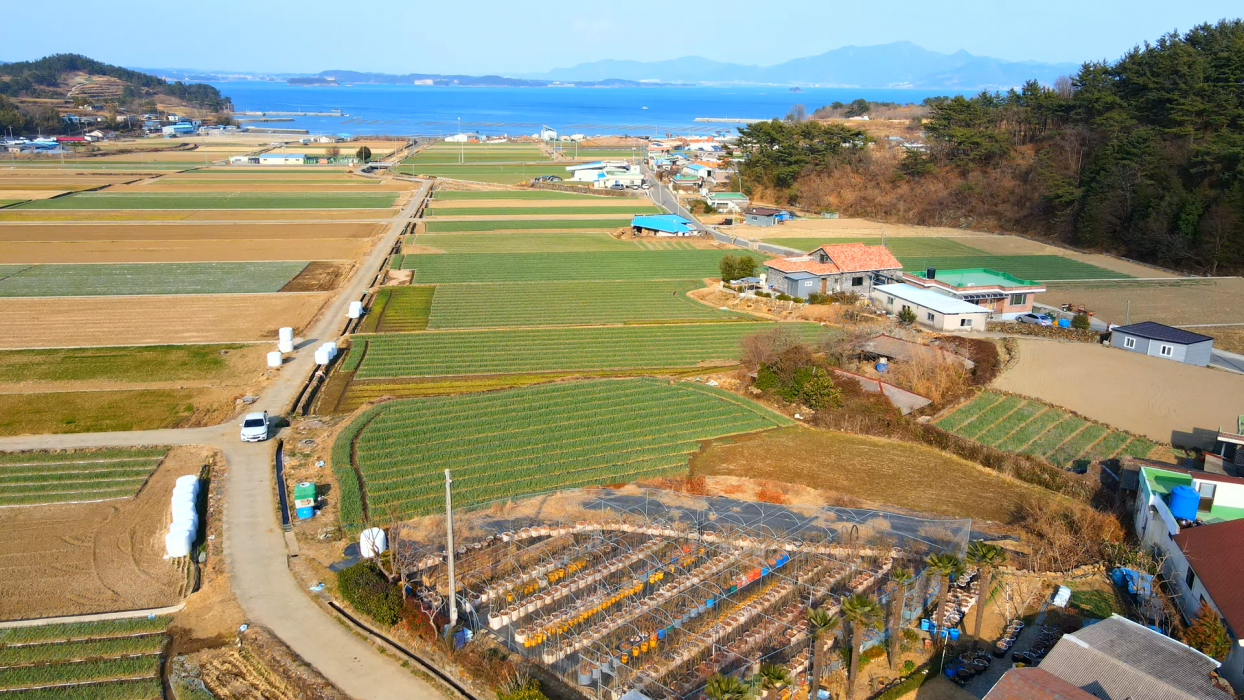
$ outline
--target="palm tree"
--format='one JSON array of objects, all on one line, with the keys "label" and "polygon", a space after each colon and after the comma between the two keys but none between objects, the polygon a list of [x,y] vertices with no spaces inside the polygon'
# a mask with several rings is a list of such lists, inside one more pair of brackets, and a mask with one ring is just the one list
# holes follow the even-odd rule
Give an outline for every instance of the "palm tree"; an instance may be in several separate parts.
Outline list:
[{"label": "palm tree", "polygon": [[881,607],[873,597],[860,593],[856,593],[846,598],[841,605],[843,618],[851,623],[851,652],[847,683],[847,700],[854,700],[855,683],[862,643],[865,630],[871,628],[875,629],[880,627],[880,623],[883,613]]},{"label": "palm tree", "polygon": [[939,588],[937,601],[938,615],[937,623],[940,630],[944,625],[944,605],[948,592],[950,580],[963,568],[962,560],[957,556],[948,552],[929,555],[924,559],[929,571],[939,577]]},{"label": "palm tree", "polygon": [[706,684],[705,695],[712,700],[749,700],[753,697],[747,685],[733,676],[723,675],[719,673],[711,677]]},{"label": "palm tree", "polygon": [[791,684],[791,679],[788,673],[784,667],[778,664],[770,663],[762,663],[757,674],[761,687],[767,690],[776,690],[778,686]]},{"label": "palm tree", "polygon": [[1006,552],[1002,547],[980,541],[973,541],[968,548],[965,561],[978,568],[980,577],[979,584],[979,594],[977,602],[977,612],[974,625],[973,649],[975,649],[981,638],[981,632],[985,609],[991,591],[992,577],[995,570],[1006,562]]},{"label": "palm tree", "polygon": [[902,616],[905,606],[907,587],[914,577],[911,570],[901,567],[890,571],[890,578],[894,586],[890,601],[889,630],[890,643],[889,656],[891,671],[897,671],[900,654],[900,650],[902,626]]},{"label": "palm tree", "polygon": [[822,667],[822,640],[838,628],[841,620],[837,617],[831,616],[824,608],[809,610],[807,617],[811,647],[811,676],[809,697],[814,699],[818,690]]}]

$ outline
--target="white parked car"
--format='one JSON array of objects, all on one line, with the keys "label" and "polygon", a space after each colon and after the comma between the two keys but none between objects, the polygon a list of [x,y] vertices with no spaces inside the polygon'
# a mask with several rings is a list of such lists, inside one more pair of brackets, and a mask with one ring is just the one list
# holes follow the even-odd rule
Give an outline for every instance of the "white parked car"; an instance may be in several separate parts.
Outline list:
[{"label": "white parked car", "polygon": [[241,425],[241,432],[240,437],[243,442],[259,442],[268,439],[268,415],[266,411],[246,414]]},{"label": "white parked car", "polygon": [[1045,326],[1053,326],[1053,321],[1048,315],[1030,313],[1017,316],[1017,322]]}]

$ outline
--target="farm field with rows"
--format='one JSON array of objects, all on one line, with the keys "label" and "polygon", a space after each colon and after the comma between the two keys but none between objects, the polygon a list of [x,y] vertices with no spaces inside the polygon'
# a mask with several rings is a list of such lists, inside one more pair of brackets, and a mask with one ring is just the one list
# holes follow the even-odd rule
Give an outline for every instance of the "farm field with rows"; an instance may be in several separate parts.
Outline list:
[{"label": "farm field with rows", "polygon": [[341,485],[341,520],[349,525],[363,522],[361,491],[365,494],[369,515],[403,517],[428,513],[443,505],[443,469],[452,469],[455,482],[455,501],[460,507],[556,489],[623,482],[684,471],[689,455],[699,449],[699,441],[792,424],[790,420],[746,399],[692,382],[673,383],[655,379],[622,379],[551,384],[478,394],[386,403],[364,412],[339,436],[333,450],[333,468]]},{"label": "farm field with rows", "polygon": [[369,311],[359,326],[358,333],[371,333],[406,332],[424,330],[427,326],[437,288],[433,286],[405,286],[399,287],[389,286],[378,291]]},{"label": "farm field with rows", "polygon": [[487,233],[423,233],[409,237],[410,244],[421,247],[407,252],[443,252],[447,253],[520,252],[582,252],[605,251],[633,251],[642,247],[638,241],[629,241],[617,239],[603,232],[586,232],[568,231],[564,232]]},{"label": "farm field with rows", "polygon": [[633,204],[622,203],[610,205],[584,206],[492,207],[431,207],[426,215],[431,218],[455,216],[460,217],[483,216],[559,215],[654,214],[663,211],[654,206],[637,202]]},{"label": "farm field with rows", "polygon": [[552,175],[563,177],[567,175],[564,164],[553,164],[546,161],[533,163],[494,165],[482,165],[470,164],[464,165],[418,164],[397,166],[392,169],[397,173],[408,175],[414,174],[459,180],[500,184],[517,184],[537,176]]},{"label": "farm field with rows", "polygon": [[562,229],[591,230],[611,230],[630,225],[631,219],[605,218],[594,219],[505,219],[442,221],[430,221],[425,225],[427,233],[504,231],[521,230],[558,230]]},{"label": "farm field with rows", "polygon": [[133,497],[166,456],[168,448],[101,448],[68,452],[46,452],[0,453],[0,506],[48,504],[103,500]]},{"label": "farm field with rows", "polygon": [[432,284],[439,283],[545,281],[697,279],[717,276],[720,258],[732,252],[727,250],[659,250],[655,251],[601,252],[441,254],[435,255],[407,255],[393,263],[401,269],[414,269],[416,282]]},{"label": "farm field with rows", "polygon": [[702,285],[696,280],[669,280],[664,281],[590,282],[546,282],[487,284],[438,284],[428,325],[432,329],[483,327],[507,327],[567,324],[601,324],[640,321],[726,321],[747,319],[742,314],[717,310],[686,297],[688,292]]},{"label": "farm field with rows", "polygon": [[165,616],[152,618],[141,617],[95,622],[58,624],[0,630],[0,689],[5,699],[36,700],[156,700],[163,697],[160,677],[161,658],[170,641],[167,631],[172,618]]},{"label": "farm field with rows", "polygon": [[[972,239],[966,238],[961,241],[953,238],[935,237],[896,237],[892,236],[885,239],[885,245],[901,262],[904,257],[962,256],[982,256],[987,254],[964,242]],[[841,237],[819,238],[804,237],[790,238],[765,238],[766,242],[803,251],[810,251],[827,244],[863,243],[871,245],[881,245],[881,239],[874,237]]]},{"label": "farm field with rows", "polygon": [[1043,402],[987,391],[939,419],[935,425],[963,437],[1004,450],[1041,457],[1061,467],[1083,467],[1094,461],[1124,455],[1145,458],[1154,450],[1157,444],[1145,438],[1134,436],[1073,415]]},{"label": "farm field with rows", "polygon": [[288,192],[159,192],[145,193],[100,191],[80,193],[54,199],[33,201],[16,208],[21,209],[141,210],[148,209],[383,209],[393,206],[397,194],[393,192],[320,192],[310,193]]},{"label": "farm field with rows", "polygon": [[279,291],[307,266],[307,261],[265,261],[261,262],[121,263],[78,265],[68,264],[16,265],[0,266],[0,297],[201,294],[244,293],[270,293]]},{"label": "farm field with rows", "polygon": [[609,201],[614,198],[560,191],[556,190],[522,189],[510,190],[437,190],[432,197],[433,204],[442,202],[464,200],[470,201],[479,200],[569,200],[578,202],[604,200]]},{"label": "farm field with rows", "polygon": [[[367,344],[365,357],[360,360],[362,347],[352,347],[344,360],[345,369],[357,369],[358,378],[404,377],[570,370],[697,367],[703,363],[734,364],[739,356],[741,338],[775,328],[777,324],[759,323],[714,323],[523,329],[476,331],[445,331],[355,336],[354,345]],[[814,341],[832,332],[813,323],[783,324],[806,339]]]}]

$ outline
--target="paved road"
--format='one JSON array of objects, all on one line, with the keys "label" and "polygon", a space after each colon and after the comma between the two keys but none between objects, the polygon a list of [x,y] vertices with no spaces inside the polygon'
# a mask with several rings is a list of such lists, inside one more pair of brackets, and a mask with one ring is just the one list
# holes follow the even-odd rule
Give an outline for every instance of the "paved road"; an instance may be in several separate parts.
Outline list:
[{"label": "paved road", "polygon": [[[235,422],[222,425],[190,429],[28,436],[0,438],[0,450],[156,444],[177,445],[208,445],[220,448],[229,467],[224,525],[225,553],[233,592],[249,619],[268,627],[290,647],[346,693],[361,700],[385,700],[443,698],[440,692],[381,654],[317,607],[294,579],[287,565],[285,545],[273,497],[272,443],[241,443]],[[252,408],[280,415],[286,411],[314,367],[313,351],[320,343],[337,337],[345,322],[349,302],[360,298],[421,199],[422,191],[391,220],[390,228],[334,301],[328,305],[295,354]]]},{"label": "paved road", "polygon": [[663,207],[668,211],[691,221],[696,229],[711,235],[717,241],[745,248],[781,255],[799,255],[802,251],[759,241],[754,241],[721,231],[702,223],[680,204],[677,196],[665,185],[660,183],[646,166],[642,166],[642,170],[650,187],[649,194],[653,202]]}]

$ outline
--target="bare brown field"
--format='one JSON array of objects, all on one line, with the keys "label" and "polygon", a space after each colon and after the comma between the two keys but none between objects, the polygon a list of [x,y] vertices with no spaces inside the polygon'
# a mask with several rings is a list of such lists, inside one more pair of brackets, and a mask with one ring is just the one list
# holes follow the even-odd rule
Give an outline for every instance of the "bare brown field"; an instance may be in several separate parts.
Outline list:
[{"label": "bare brown field", "polygon": [[1130,301],[1130,322],[1153,321],[1170,325],[1197,324],[1224,324],[1244,322],[1244,307],[1239,303],[1244,297],[1244,278],[1233,277],[1218,279],[1189,279],[1153,282],[1120,282],[1054,284],[1038,298],[1041,303],[1060,305],[1065,303],[1082,304],[1102,320],[1122,325],[1129,318],[1128,305]]},{"label": "bare brown field", "polygon": [[232,240],[365,239],[381,233],[381,226],[371,223],[315,223],[293,224],[282,223],[198,224],[101,224],[94,222],[87,224],[0,224],[0,242],[62,241],[199,241]]},{"label": "bare brown field", "polygon": [[245,295],[183,295],[161,296],[48,298],[8,298],[0,306],[0,326],[6,329],[0,349],[255,341],[275,339],[279,327],[292,326],[297,334],[310,323],[330,297],[329,293],[290,294],[290,293]]},{"label": "bare brown field", "polygon": [[0,198],[16,200],[29,200],[46,199],[69,192],[71,190],[61,189],[8,189],[0,188]]},{"label": "bare brown field", "polygon": [[[993,387],[1034,397],[1077,412],[1093,419],[1178,446],[1212,447],[1212,436],[1221,426],[1235,426],[1240,410],[1239,396],[1244,395],[1244,375],[1195,366],[1094,344],[1026,339],[1019,339],[1018,360],[994,381]],[[1207,430],[1210,444],[1205,444]]]},{"label": "bare brown field", "polygon": [[205,210],[0,210],[0,222],[92,222],[96,221],[107,222],[147,221],[160,222],[194,221],[199,222],[222,221],[257,222],[270,221],[377,221],[391,218],[395,214],[395,209],[345,209],[331,210],[287,209]]},{"label": "bare brown field", "polygon": [[1239,354],[1244,354],[1244,326],[1211,326],[1193,328],[1189,330],[1214,337],[1214,347],[1228,352]]},{"label": "bare brown field", "polygon": [[198,473],[202,465],[213,457],[213,450],[200,447],[175,447],[135,498],[88,504],[0,508],[0,619],[16,619],[72,615],[158,607],[175,604],[184,596],[185,572],[164,558],[163,536],[169,521],[169,499],[177,476]]},{"label": "bare brown field", "polygon": [[249,240],[147,241],[140,243],[134,241],[0,242],[0,263],[91,263],[300,260],[308,257],[319,260],[346,260],[361,256],[367,248],[367,241],[358,239],[305,239]]},{"label": "bare brown field", "polygon": [[924,512],[1007,523],[1019,501],[1032,496],[1051,498],[1050,492],[1028,485],[940,451],[915,444],[816,429],[799,426],[772,431],[745,438],[719,441],[693,456],[690,469],[693,475],[741,477],[786,482],[829,492],[828,498],[838,495]]}]

